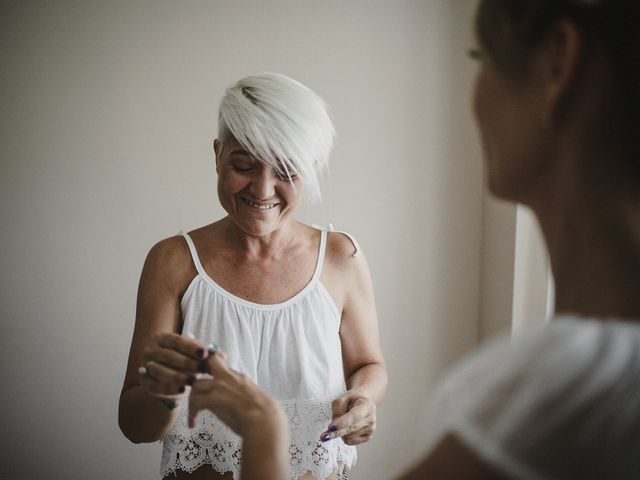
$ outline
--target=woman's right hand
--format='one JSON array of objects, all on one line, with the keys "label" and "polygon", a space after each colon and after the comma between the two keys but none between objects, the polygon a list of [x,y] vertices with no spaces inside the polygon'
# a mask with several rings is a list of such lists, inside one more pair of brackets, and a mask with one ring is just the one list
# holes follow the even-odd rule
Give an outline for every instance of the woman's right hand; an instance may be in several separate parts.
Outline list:
[{"label": "woman's right hand", "polygon": [[150,395],[170,400],[176,400],[182,396],[187,386],[193,384],[198,373],[204,373],[208,368],[206,360],[209,354],[208,348],[202,345],[195,340],[173,333],[163,333],[154,334],[143,352],[143,364],[139,370],[140,376],[140,383],[144,390]]}]

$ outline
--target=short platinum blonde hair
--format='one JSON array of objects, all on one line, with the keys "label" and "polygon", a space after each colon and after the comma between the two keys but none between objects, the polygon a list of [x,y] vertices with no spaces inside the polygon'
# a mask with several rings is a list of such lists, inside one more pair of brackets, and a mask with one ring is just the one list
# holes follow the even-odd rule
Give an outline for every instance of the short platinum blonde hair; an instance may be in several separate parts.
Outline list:
[{"label": "short platinum blonde hair", "polygon": [[298,174],[310,200],[315,203],[321,199],[320,176],[328,166],[328,159],[333,146],[335,131],[333,123],[325,103],[315,92],[298,82],[284,75],[275,73],[265,73],[260,75],[243,78],[227,90],[221,102],[219,112],[219,139],[223,144],[231,135],[254,157],[264,162],[291,180],[291,175]]}]

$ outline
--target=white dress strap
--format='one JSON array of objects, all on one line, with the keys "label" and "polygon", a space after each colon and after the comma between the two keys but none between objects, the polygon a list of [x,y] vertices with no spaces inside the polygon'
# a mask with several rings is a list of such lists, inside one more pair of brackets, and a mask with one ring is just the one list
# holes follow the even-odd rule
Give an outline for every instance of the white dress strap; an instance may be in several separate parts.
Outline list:
[{"label": "white dress strap", "polygon": [[327,232],[325,230],[321,230],[321,234],[320,243],[316,265],[316,269],[315,270],[312,278],[312,282],[319,280],[322,271],[326,249]]},{"label": "white dress strap", "polygon": [[187,244],[195,267],[198,273],[206,277],[206,273],[203,268],[201,263],[194,243],[189,234],[182,231],[178,233],[185,238]]},{"label": "white dress strap", "polygon": [[354,246],[355,251],[351,256],[355,257],[359,256],[361,249],[356,239],[350,233],[343,231],[334,229],[333,224],[329,223],[326,227],[315,224],[310,225],[313,227],[324,232],[328,231],[342,234],[348,237]]}]

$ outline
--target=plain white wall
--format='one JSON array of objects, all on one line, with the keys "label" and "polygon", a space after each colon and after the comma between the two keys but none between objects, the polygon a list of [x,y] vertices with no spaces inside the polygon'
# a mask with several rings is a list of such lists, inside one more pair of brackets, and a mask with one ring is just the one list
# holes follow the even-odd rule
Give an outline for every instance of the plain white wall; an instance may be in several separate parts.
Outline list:
[{"label": "plain white wall", "polygon": [[117,428],[117,403],[133,326],[137,281],[146,252],[159,239],[215,220],[223,214],[216,197],[211,142],[215,134],[217,104],[225,88],[242,76],[267,70],[285,73],[314,88],[329,103],[339,133],[323,205],[303,208],[299,216],[308,222],[331,223],[356,235],[368,256],[376,291],[382,338],[391,380],[388,396],[379,410],[379,429],[374,441],[362,447],[353,480],[388,478],[419,455],[427,427],[422,420],[426,398],[443,369],[474,346],[480,334],[480,284],[488,265],[482,253],[483,226],[482,161],[468,107],[474,66],[463,54],[471,44],[470,19],[475,2],[468,0],[363,0],[289,1],[233,0],[178,2],[174,1],[3,2],[0,7],[1,217],[2,304],[3,452],[0,474],[3,478],[157,479],[160,445],[131,445]]},{"label": "plain white wall", "polygon": [[528,328],[544,324],[554,312],[552,278],[546,245],[539,225],[533,211],[523,206],[517,206],[515,254],[513,289],[513,316],[512,323],[514,335],[525,332]]},{"label": "plain white wall", "polygon": [[512,315],[514,308],[514,281],[516,257],[516,231],[517,209],[515,204],[496,199],[486,190],[483,196],[482,249],[481,256],[482,260],[480,290],[480,338],[484,340],[498,334],[510,331],[512,324]]}]

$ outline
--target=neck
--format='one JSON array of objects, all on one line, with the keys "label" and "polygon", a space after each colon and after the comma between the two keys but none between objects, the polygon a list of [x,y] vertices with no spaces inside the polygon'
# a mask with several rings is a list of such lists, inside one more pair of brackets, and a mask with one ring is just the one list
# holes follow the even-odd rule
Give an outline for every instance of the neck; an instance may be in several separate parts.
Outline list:
[{"label": "neck", "polygon": [[292,243],[296,237],[296,222],[289,221],[279,228],[268,234],[263,236],[256,236],[248,234],[242,230],[228,217],[223,222],[223,229],[224,235],[228,240],[229,244],[235,252],[247,258],[260,259],[279,258],[287,249]]},{"label": "neck", "polygon": [[569,313],[585,316],[630,318],[640,320],[640,196],[637,191],[637,177],[612,179],[610,172],[592,170],[586,176],[570,165],[582,165],[582,171],[589,170],[592,165],[616,161],[607,156],[598,158],[598,162],[565,162],[565,172],[557,172],[555,185],[550,185],[544,195],[544,201],[531,205],[537,215],[547,243],[556,285],[556,312]]}]

